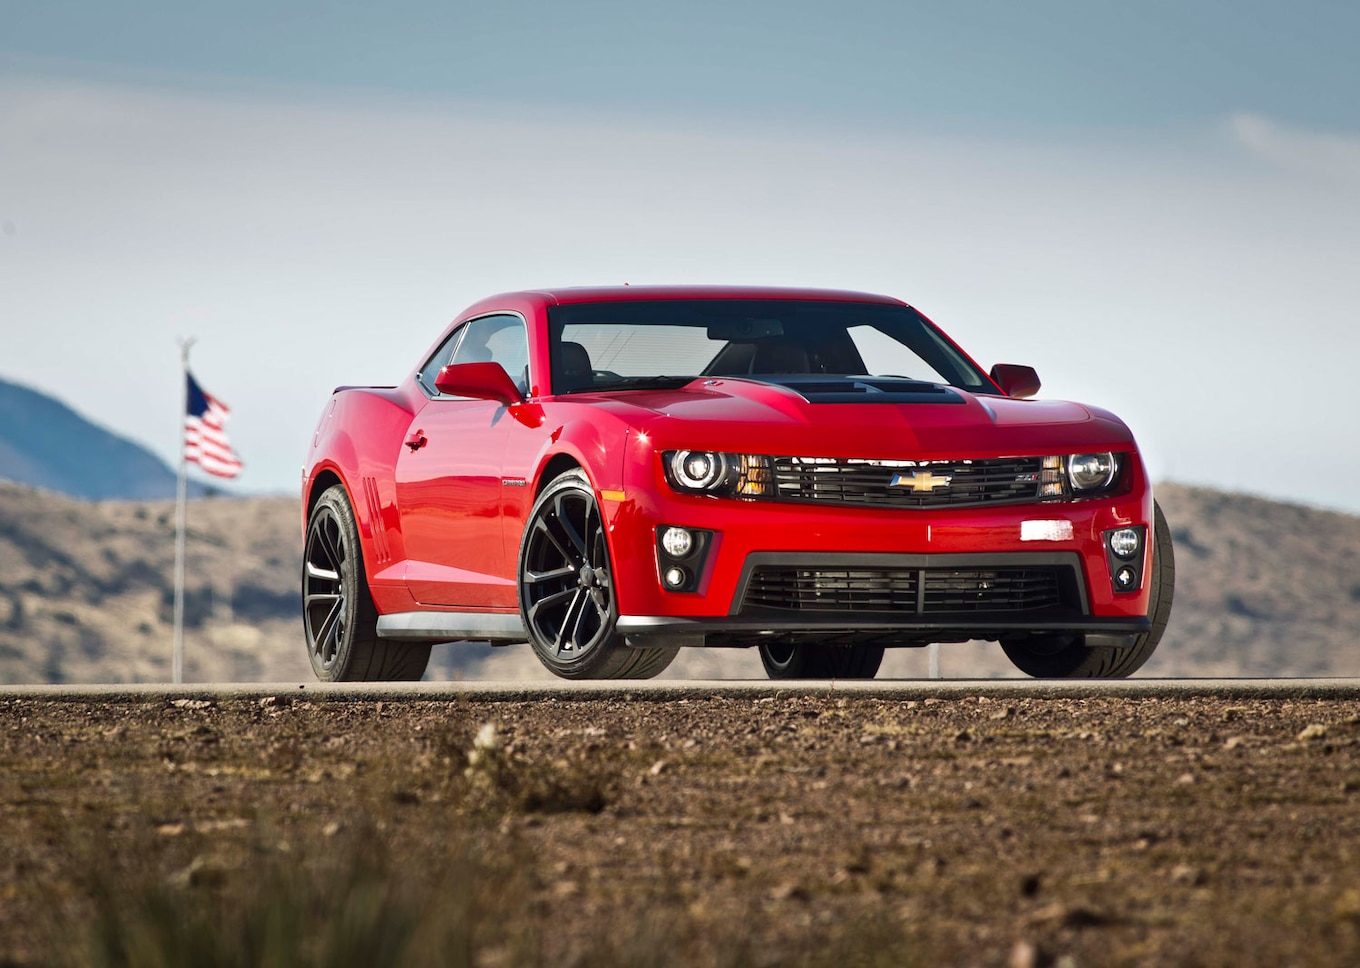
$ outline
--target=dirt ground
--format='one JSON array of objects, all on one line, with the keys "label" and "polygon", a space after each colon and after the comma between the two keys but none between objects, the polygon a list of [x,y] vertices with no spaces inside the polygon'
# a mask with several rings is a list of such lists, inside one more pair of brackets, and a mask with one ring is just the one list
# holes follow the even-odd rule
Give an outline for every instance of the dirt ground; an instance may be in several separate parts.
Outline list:
[{"label": "dirt ground", "polygon": [[160,910],[170,933],[207,935],[246,922],[276,881],[317,901],[300,914],[291,944],[312,945],[343,921],[345,950],[359,953],[365,906],[325,900],[357,863],[381,885],[369,922],[404,923],[407,935],[375,934],[369,962],[406,962],[392,948],[438,926],[426,963],[677,964],[1360,964],[1360,702],[1180,699],[955,699],[894,702],[868,698],[557,699],[531,702],[295,700],[284,698],[107,703],[9,700],[0,705],[0,964],[89,963]]}]

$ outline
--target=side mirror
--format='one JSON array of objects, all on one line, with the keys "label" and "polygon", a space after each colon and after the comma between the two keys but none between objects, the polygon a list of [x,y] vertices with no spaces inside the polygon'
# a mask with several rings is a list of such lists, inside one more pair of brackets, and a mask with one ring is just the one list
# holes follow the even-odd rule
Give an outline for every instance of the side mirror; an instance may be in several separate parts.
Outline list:
[{"label": "side mirror", "polygon": [[1041,381],[1035,369],[1029,366],[1010,364],[995,364],[989,375],[1008,396],[1016,398],[1027,398],[1035,396],[1041,388]]},{"label": "side mirror", "polygon": [[493,400],[508,405],[519,403],[523,399],[518,388],[501,365],[494,362],[473,362],[445,366],[439,372],[435,381],[435,388],[439,393],[454,396]]}]

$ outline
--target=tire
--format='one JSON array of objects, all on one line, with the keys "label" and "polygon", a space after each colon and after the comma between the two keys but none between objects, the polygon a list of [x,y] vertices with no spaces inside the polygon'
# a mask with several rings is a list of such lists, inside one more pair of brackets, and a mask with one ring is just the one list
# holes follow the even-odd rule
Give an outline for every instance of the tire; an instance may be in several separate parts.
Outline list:
[{"label": "tire", "polygon": [[302,579],[304,635],[313,672],[322,681],[417,681],[423,676],[430,657],[430,644],[385,641],[377,637],[377,614],[366,581],[356,521],[344,488],[336,484],[321,495],[308,517]]},{"label": "tire", "polygon": [[779,644],[772,645],[762,644],[757,647],[767,675],[770,679],[874,679],[884,655],[883,646],[838,646],[814,644],[795,645]]},{"label": "tire", "polygon": [[1015,666],[1028,675],[1037,678],[1124,678],[1138,670],[1152,656],[1166,629],[1174,601],[1175,557],[1169,526],[1159,505],[1154,505],[1154,536],[1149,607],[1152,625],[1149,631],[1138,636],[1132,645],[1123,647],[1086,647],[1083,637],[1051,637],[1036,639],[1001,641],[1002,648]]},{"label": "tire", "polygon": [[586,474],[574,469],[552,480],[536,500],[525,527],[518,560],[519,598],[522,617],[531,645],[544,667],[564,679],[650,679],[669,667],[679,648],[632,648],[617,631],[618,609],[608,547],[597,500]]}]

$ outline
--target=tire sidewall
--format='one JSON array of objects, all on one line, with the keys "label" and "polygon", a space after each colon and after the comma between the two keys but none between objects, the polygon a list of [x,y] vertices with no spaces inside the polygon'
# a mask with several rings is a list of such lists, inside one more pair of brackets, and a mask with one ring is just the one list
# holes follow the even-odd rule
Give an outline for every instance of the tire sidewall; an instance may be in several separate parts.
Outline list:
[{"label": "tire sidewall", "polygon": [[792,679],[803,678],[806,664],[806,656],[803,648],[796,646],[779,645],[777,648],[789,650],[789,657],[785,661],[771,654],[769,645],[758,644],[757,649],[767,677],[771,679]]}]

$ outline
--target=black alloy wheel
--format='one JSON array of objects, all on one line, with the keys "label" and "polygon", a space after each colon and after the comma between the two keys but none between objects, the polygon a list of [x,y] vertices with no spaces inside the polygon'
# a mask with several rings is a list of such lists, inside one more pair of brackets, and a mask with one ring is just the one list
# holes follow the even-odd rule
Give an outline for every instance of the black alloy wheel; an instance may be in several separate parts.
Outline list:
[{"label": "black alloy wheel", "polygon": [[346,548],[340,522],[333,507],[320,503],[309,524],[304,559],[303,594],[304,622],[312,665],[319,677],[326,678],[334,669],[346,637],[349,608],[345,593]]},{"label": "black alloy wheel", "polygon": [[377,613],[368,590],[355,518],[344,488],[338,484],[326,490],[316,502],[309,517],[304,548],[302,584],[304,630],[310,663],[317,678],[326,681],[413,681],[422,678],[430,656],[430,644],[384,641],[377,636]]},{"label": "black alloy wheel", "polygon": [[559,677],[578,679],[603,678],[649,678],[661,672],[675,658],[677,648],[637,648],[628,646],[616,630],[618,612],[604,524],[593,490],[583,472],[573,470],[554,479],[537,499],[523,534],[519,563],[519,592],[521,615],[531,643],[542,663]]},{"label": "black alloy wheel", "polygon": [[841,646],[812,643],[798,644],[783,642],[774,642],[757,646],[767,676],[771,679],[874,679],[885,653],[882,646],[855,645]]}]

